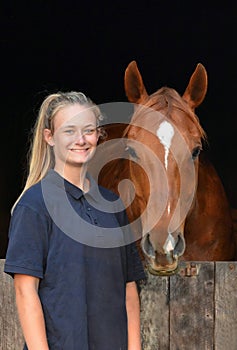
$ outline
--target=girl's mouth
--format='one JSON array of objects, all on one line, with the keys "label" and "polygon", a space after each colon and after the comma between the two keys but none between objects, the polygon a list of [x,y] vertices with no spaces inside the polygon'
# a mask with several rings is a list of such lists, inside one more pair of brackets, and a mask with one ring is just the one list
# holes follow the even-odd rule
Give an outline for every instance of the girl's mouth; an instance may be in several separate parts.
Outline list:
[{"label": "girl's mouth", "polygon": [[88,148],[84,149],[71,149],[70,151],[77,153],[85,153],[90,149]]}]

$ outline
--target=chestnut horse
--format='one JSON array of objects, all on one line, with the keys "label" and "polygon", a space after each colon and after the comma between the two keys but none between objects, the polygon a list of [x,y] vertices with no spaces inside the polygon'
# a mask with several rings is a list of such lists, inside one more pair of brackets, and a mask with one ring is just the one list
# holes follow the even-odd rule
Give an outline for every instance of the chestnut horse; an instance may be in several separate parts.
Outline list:
[{"label": "chestnut horse", "polygon": [[[134,110],[129,124],[118,123],[105,126],[108,136],[101,145],[103,150],[101,154],[105,159],[106,141],[117,138],[121,149],[119,157],[108,162],[100,171],[99,180],[100,184],[120,194],[125,203],[128,216],[131,223],[135,222],[134,229],[142,239],[139,241],[143,256],[151,273],[159,275],[169,275],[177,272],[179,260],[206,261],[212,261],[219,260],[226,261],[235,259],[235,243],[230,209],[223,186],[213,166],[205,156],[202,146],[206,139],[206,135],[194,110],[204,101],[207,89],[207,72],[202,64],[197,64],[184,93],[181,97],[173,88],[163,87],[149,96],[136,63],[132,61],[128,66],[125,72],[125,89],[128,101],[134,105]],[[122,195],[119,189],[119,183],[123,184]],[[124,178],[130,180],[123,182]]]}]

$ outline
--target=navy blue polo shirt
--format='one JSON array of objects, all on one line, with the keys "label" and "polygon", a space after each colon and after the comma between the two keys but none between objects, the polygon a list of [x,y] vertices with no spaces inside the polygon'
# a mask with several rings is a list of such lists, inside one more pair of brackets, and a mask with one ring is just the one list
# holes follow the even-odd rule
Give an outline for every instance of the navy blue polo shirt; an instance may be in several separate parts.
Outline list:
[{"label": "navy blue polo shirt", "polygon": [[26,191],[15,208],[11,219],[9,231],[9,240],[4,271],[12,275],[19,273],[34,276],[40,278],[39,293],[45,318],[48,341],[51,350],[127,350],[127,323],[125,299],[126,283],[132,281],[137,281],[145,278],[142,264],[128,224],[127,217],[121,202],[115,194],[97,185],[90,176],[90,190],[85,194],[78,188],[65,180],[54,170],[50,170],[48,174],[43,180]]}]

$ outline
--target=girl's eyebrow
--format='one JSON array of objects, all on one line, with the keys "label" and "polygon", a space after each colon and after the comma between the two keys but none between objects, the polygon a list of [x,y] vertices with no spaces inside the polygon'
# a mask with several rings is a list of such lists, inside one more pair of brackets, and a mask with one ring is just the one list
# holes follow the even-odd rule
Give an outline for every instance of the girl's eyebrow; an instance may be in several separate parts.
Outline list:
[{"label": "girl's eyebrow", "polygon": [[[75,128],[78,127],[74,124],[69,125],[71,124],[67,125],[64,125],[63,128]],[[96,125],[95,125],[91,123],[92,124],[90,124],[83,126],[82,125],[82,129],[90,127],[96,128]]]},{"label": "girl's eyebrow", "polygon": [[89,124],[84,126],[83,128],[93,127],[93,128],[97,126],[91,123]]},{"label": "girl's eyebrow", "polygon": [[62,128],[70,128],[77,127],[75,125],[63,125]]}]

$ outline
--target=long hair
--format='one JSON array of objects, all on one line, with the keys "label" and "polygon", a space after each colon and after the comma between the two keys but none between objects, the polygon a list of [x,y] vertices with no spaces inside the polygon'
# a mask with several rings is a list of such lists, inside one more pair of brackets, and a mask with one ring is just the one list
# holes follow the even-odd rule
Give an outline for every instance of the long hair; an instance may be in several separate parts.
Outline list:
[{"label": "long hair", "polygon": [[82,92],[70,91],[72,92],[58,92],[47,96],[41,105],[33,130],[33,137],[28,154],[29,156],[29,167],[28,174],[25,185],[22,192],[13,206],[12,211],[19,200],[26,190],[44,178],[49,170],[53,168],[55,163],[53,150],[44,139],[44,129],[46,128],[54,132],[54,117],[58,111],[68,105],[79,104],[92,109],[97,119],[97,125],[99,128],[99,123],[102,117],[99,107],[95,104],[94,104],[90,98],[85,96]]}]

